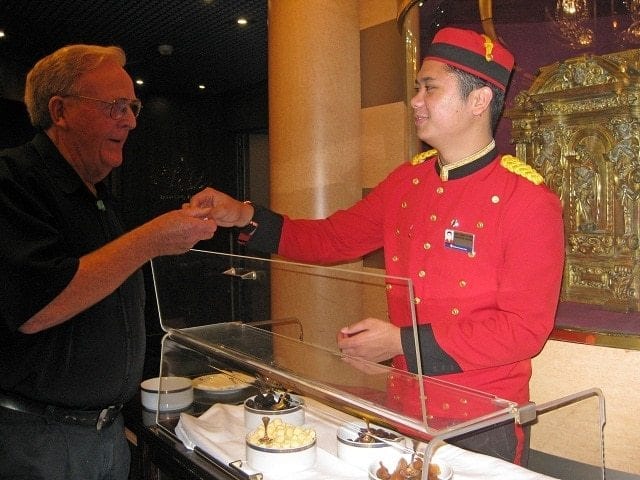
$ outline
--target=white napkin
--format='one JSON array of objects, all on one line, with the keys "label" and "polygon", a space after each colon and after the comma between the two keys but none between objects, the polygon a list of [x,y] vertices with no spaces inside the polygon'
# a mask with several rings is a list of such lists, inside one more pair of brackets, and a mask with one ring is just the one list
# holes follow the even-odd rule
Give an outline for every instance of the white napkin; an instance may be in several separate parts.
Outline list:
[{"label": "white napkin", "polygon": [[[177,436],[184,444],[188,448],[192,449],[196,446],[226,464],[238,460],[243,460],[242,470],[248,473],[257,473],[245,463],[245,448],[244,413],[243,406],[216,404],[200,416],[196,417],[182,413],[175,431]],[[296,473],[294,478],[302,480],[308,479],[319,480],[362,480],[367,478],[367,473],[342,460],[335,455],[336,431],[337,427],[329,423],[325,418],[321,418],[307,411],[305,424],[312,427],[316,430],[317,442],[317,456],[314,468]],[[278,476],[269,472],[262,472],[264,480],[281,480]]]},{"label": "white napkin", "polygon": [[452,480],[476,480],[481,479],[485,480],[498,479],[503,480],[507,479],[512,480],[549,480],[553,478],[542,474],[531,471],[514,464],[504,461],[500,459],[462,449],[453,445],[448,444],[438,447],[433,456],[433,462],[438,463],[446,463],[452,468],[453,472]]},{"label": "white napkin", "polygon": [[[198,418],[185,413],[181,414],[175,433],[188,449],[192,449],[196,446],[225,464],[242,459],[242,470],[249,474],[258,473],[246,464],[245,453],[244,406],[240,405],[215,404]],[[305,413],[306,425],[311,426],[316,430],[317,440],[317,459],[314,468],[294,474],[297,480],[364,480],[369,477],[366,472],[344,461],[337,457],[336,432],[341,423],[357,421],[352,417],[332,409],[329,413],[326,406],[318,405],[317,409],[307,408]],[[552,480],[552,477],[537,473],[496,458],[472,452],[448,444],[439,447],[433,455],[432,462],[449,465],[453,471],[452,480],[490,480],[494,479],[525,480]],[[276,474],[262,471],[264,480],[280,480]],[[305,400],[306,403],[316,403]]]}]

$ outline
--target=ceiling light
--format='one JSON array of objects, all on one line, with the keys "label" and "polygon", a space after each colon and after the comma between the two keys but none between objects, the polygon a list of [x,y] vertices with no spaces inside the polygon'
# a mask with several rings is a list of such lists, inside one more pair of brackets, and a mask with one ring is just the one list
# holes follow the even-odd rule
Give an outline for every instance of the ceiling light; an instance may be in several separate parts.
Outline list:
[{"label": "ceiling light", "polygon": [[144,80],[140,79],[136,79],[135,82],[138,85],[142,85],[144,84]]},{"label": "ceiling light", "polygon": [[0,38],[4,38],[5,36],[5,34],[3,30],[0,30]]},{"label": "ceiling light", "polygon": [[201,84],[199,86],[198,84],[198,88],[201,90],[203,90],[207,87],[205,85]]},{"label": "ceiling light", "polygon": [[237,23],[240,25],[244,26],[248,24],[248,20],[246,19],[247,18],[241,17],[237,19]]}]

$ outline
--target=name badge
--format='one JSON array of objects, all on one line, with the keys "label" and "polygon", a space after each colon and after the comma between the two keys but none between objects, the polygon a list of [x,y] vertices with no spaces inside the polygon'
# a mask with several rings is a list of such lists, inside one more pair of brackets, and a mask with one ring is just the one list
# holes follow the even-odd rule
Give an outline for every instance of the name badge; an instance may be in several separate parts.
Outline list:
[{"label": "name badge", "polygon": [[475,235],[470,233],[463,232],[451,229],[446,229],[444,233],[444,247],[463,251],[467,253],[475,253],[474,247]]}]

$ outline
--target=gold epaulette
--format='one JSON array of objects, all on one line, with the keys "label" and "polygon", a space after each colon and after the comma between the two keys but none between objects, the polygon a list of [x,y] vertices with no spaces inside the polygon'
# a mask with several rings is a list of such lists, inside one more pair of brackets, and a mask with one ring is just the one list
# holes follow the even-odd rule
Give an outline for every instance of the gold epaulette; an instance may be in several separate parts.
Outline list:
[{"label": "gold epaulette", "polygon": [[424,162],[428,159],[437,155],[437,153],[438,153],[436,149],[431,149],[426,151],[415,155],[410,161],[411,165],[415,166],[420,164]]},{"label": "gold epaulette", "polygon": [[518,158],[510,155],[504,155],[500,162],[503,167],[509,171],[523,177],[537,185],[544,183],[544,178],[535,169]]}]

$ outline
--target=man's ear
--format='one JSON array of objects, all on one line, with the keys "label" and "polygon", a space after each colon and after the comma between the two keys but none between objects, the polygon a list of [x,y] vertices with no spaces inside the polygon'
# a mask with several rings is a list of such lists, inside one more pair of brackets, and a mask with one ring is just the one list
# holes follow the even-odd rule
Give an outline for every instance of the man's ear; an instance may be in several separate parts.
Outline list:
[{"label": "man's ear", "polygon": [[484,86],[473,90],[470,94],[471,106],[473,114],[477,116],[481,114],[486,110],[490,109],[490,105],[493,98],[493,91],[488,86]]},{"label": "man's ear", "polygon": [[65,116],[65,108],[63,98],[59,96],[54,96],[49,99],[48,105],[49,111],[53,124],[59,126],[64,125],[66,121]]}]

